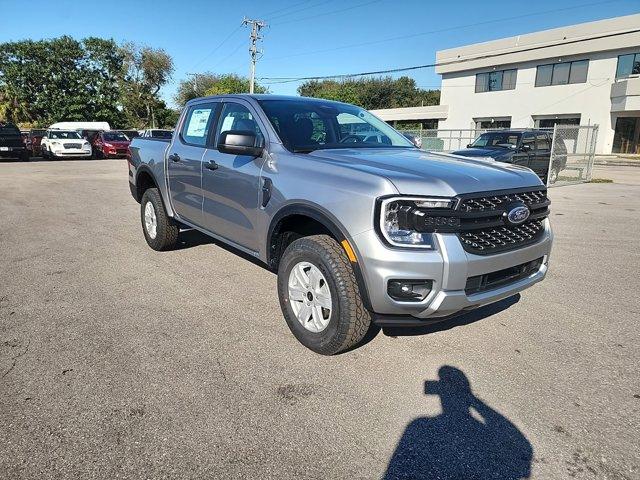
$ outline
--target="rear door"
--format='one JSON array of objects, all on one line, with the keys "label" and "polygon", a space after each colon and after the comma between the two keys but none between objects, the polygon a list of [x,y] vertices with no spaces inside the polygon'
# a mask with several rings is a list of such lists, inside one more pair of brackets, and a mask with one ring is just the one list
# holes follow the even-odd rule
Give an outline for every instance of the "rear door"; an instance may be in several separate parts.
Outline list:
[{"label": "rear door", "polygon": [[256,253],[259,249],[256,227],[258,207],[260,173],[264,162],[263,156],[255,158],[251,156],[227,154],[219,152],[216,147],[220,133],[231,130],[245,130],[255,131],[260,142],[265,142],[264,135],[265,129],[252,106],[247,102],[238,99],[223,102],[217,124],[215,134],[203,158],[202,180],[203,196],[203,225],[207,230]]},{"label": "rear door", "polygon": [[[200,227],[202,220],[202,189],[201,180],[202,158],[204,154],[209,133],[215,114],[216,102],[207,102],[190,106],[185,114],[180,129],[176,133],[167,152],[167,174],[170,198],[174,209],[181,219]],[[149,138],[149,141],[163,142],[160,139],[156,140]]]}]

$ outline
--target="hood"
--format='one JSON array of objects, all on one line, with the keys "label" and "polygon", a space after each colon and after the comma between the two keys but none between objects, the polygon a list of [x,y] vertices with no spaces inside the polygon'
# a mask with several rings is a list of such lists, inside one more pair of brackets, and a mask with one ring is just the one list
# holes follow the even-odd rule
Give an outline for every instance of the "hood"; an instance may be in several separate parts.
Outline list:
[{"label": "hood", "polygon": [[529,168],[509,164],[497,163],[491,160],[471,159],[462,159],[417,149],[365,148],[352,149],[317,150],[306,155],[315,159],[338,164],[347,168],[385,177],[394,184],[401,194],[416,195],[454,196],[460,194],[543,185],[540,180]]},{"label": "hood", "polygon": [[461,156],[470,157],[482,157],[495,158],[493,159],[508,157],[514,152],[508,149],[502,148],[468,148],[461,150],[452,152],[452,154]]},{"label": "hood", "polygon": [[129,146],[131,142],[127,141],[106,141],[103,143],[112,145],[117,148],[125,148]]}]

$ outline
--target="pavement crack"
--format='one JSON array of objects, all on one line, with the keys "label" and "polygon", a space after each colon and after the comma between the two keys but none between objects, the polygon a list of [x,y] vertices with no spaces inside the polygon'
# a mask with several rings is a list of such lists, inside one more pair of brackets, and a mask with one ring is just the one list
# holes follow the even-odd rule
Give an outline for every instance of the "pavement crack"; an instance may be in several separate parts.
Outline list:
[{"label": "pavement crack", "polygon": [[11,365],[7,371],[2,375],[2,378],[6,377],[16,366],[17,364],[17,360],[28,352],[30,345],[30,340],[27,340],[27,344],[25,346],[23,351],[12,357],[11,364]]}]

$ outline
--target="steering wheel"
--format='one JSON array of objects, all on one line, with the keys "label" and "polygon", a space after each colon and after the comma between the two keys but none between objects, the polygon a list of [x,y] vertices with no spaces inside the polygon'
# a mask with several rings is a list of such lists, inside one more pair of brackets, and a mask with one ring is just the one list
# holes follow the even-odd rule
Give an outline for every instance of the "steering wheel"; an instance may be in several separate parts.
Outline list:
[{"label": "steering wheel", "polygon": [[[362,142],[362,140],[358,135],[350,134],[352,135],[348,135],[340,140],[338,143],[358,143]],[[349,140],[352,139],[351,141]]]}]

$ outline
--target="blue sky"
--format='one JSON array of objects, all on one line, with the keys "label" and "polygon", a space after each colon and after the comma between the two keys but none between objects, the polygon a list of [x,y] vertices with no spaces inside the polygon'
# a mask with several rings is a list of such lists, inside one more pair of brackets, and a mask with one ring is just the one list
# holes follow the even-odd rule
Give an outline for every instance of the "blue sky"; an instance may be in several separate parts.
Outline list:
[{"label": "blue sky", "polygon": [[[131,41],[165,49],[175,60],[174,82],[163,89],[162,96],[170,101],[179,80],[186,78],[186,72],[248,73],[248,28],[238,28],[244,16],[265,19],[271,26],[264,31],[264,39],[261,46],[265,54],[258,64],[257,77],[289,77],[340,74],[432,63],[437,50],[550,28],[640,12],[640,2],[636,0],[601,1],[593,0],[539,0],[532,2],[459,0],[455,1],[401,0],[182,0],[111,0],[107,2],[88,2],[84,0],[0,0],[0,18],[19,18],[18,22],[0,21],[0,41],[49,38],[67,34],[77,38],[89,36],[111,37],[119,41]],[[421,87],[438,88],[440,77],[430,68],[409,72]],[[297,83],[270,85],[271,93],[296,94]],[[403,39],[386,40],[409,35]]]}]

